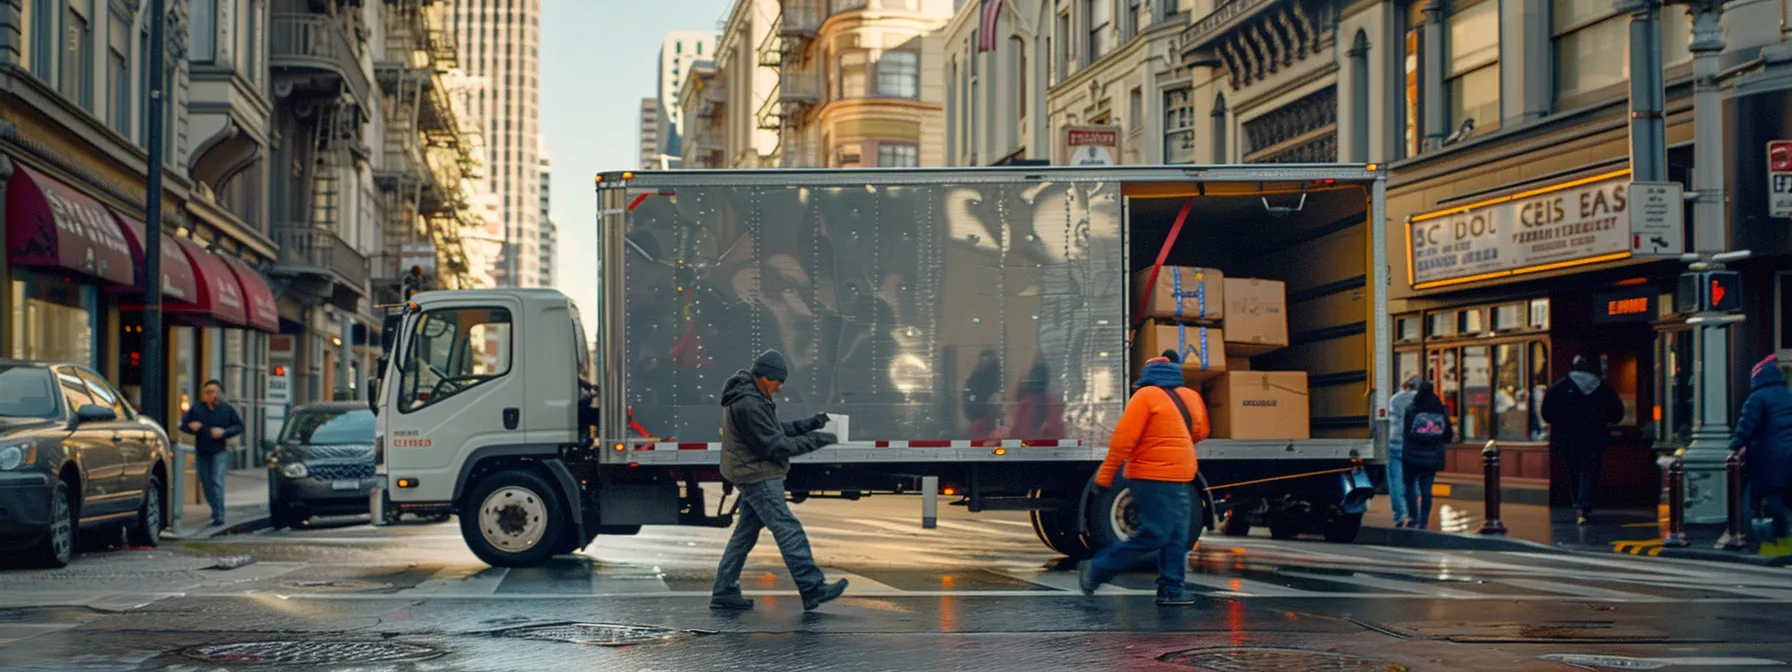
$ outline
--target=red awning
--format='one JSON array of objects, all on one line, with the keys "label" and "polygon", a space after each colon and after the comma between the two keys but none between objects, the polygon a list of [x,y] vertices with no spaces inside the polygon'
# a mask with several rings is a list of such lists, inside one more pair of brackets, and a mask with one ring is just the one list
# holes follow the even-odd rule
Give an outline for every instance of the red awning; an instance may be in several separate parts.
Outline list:
[{"label": "red awning", "polygon": [[121,231],[104,206],[74,188],[15,162],[15,171],[8,184],[5,215],[6,241],[10,263],[22,266],[54,267],[76,271],[101,280],[128,286],[134,281],[134,267],[130,250]]},{"label": "red awning", "polygon": [[[174,238],[164,233],[161,237],[160,258],[161,288],[166,302],[193,303],[198,299],[197,282],[192,264]],[[117,288],[118,292],[140,295],[147,291],[146,278],[147,269],[145,251],[146,239],[144,235],[146,224],[113,212],[115,218],[124,233],[130,248],[135,268],[133,285]]]},{"label": "red awning", "polygon": [[174,238],[175,242],[179,245],[190,261],[197,281],[197,300],[189,304],[173,304],[164,307],[164,312],[197,316],[214,320],[222,326],[242,326],[248,324],[241,286],[234,274],[222,258],[200,248],[198,244],[188,238]]},{"label": "red awning", "polygon": [[280,328],[278,310],[274,297],[266,282],[261,275],[242,261],[231,257],[221,257],[235,275],[247,300],[247,326],[269,333],[279,333]]}]

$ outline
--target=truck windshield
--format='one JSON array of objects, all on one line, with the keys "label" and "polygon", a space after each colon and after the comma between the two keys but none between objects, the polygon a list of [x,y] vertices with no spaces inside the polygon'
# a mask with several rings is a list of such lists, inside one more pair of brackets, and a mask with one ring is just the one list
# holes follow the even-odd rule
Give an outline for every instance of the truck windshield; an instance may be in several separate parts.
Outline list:
[{"label": "truck windshield", "polygon": [[417,410],[507,374],[511,369],[512,343],[512,319],[510,311],[502,308],[450,308],[429,311],[415,322],[402,355],[399,408],[407,413]]}]

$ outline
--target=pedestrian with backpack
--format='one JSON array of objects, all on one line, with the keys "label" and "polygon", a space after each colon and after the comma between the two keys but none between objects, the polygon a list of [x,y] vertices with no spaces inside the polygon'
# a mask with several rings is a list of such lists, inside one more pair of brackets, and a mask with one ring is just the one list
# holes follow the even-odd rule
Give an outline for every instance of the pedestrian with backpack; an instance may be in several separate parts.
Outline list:
[{"label": "pedestrian with backpack", "polygon": [[1191,545],[1190,536],[1194,483],[1197,472],[1195,443],[1208,437],[1209,427],[1204,401],[1196,391],[1185,386],[1177,353],[1172,351],[1147,361],[1140,373],[1138,384],[1113,434],[1108,454],[1094,478],[1097,488],[1112,488],[1121,465],[1139,517],[1139,527],[1126,540],[1107,548],[1080,566],[1079,585],[1087,596],[1144,557],[1156,554],[1159,573],[1156,604],[1160,606],[1184,606],[1193,604],[1184,584]]},{"label": "pedestrian with backpack", "polygon": [[1765,499],[1773,540],[1760,540],[1764,550],[1780,554],[1792,552],[1792,548],[1782,548],[1788,537],[1792,535],[1789,514],[1792,509],[1792,396],[1775,355],[1770,355],[1752,367],[1750,393],[1743,404],[1730,444],[1732,452],[1746,449],[1745,462],[1754,497]]},{"label": "pedestrian with backpack", "polygon": [[1433,501],[1433,487],[1437,473],[1446,466],[1446,445],[1454,438],[1454,428],[1450,420],[1448,409],[1435,392],[1433,383],[1427,380],[1419,382],[1411,404],[1405,411],[1402,446],[1402,463],[1407,512],[1412,516],[1406,527],[1417,529],[1427,529]]}]

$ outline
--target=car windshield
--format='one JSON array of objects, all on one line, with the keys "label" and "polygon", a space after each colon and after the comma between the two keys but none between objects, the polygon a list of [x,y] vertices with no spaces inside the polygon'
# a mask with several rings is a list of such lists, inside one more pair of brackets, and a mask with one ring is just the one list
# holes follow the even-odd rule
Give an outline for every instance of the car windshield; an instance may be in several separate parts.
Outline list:
[{"label": "car windshield", "polygon": [[51,378],[46,370],[32,367],[0,368],[0,417],[21,418],[55,418],[58,412]]},{"label": "car windshield", "polygon": [[375,430],[375,417],[368,409],[335,411],[302,411],[287,421],[283,443],[320,445],[339,444],[373,444]]}]

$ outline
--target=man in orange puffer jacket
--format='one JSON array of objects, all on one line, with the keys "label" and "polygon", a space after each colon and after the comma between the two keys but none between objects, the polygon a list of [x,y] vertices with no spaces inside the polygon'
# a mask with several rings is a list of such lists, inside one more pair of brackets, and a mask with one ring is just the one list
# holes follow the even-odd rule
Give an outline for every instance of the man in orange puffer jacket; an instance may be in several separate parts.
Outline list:
[{"label": "man in orange puffer jacket", "polygon": [[1080,587],[1086,596],[1146,555],[1157,553],[1159,574],[1156,602],[1159,606],[1184,606],[1193,604],[1184,587],[1189,553],[1193,482],[1197,474],[1196,443],[1208,437],[1209,427],[1204,401],[1198,392],[1183,385],[1183,376],[1174,351],[1148,361],[1141,372],[1139,382],[1112,437],[1109,452],[1095,477],[1097,487],[1110,488],[1122,464],[1141,525],[1126,541],[1105,549],[1080,568]]}]

